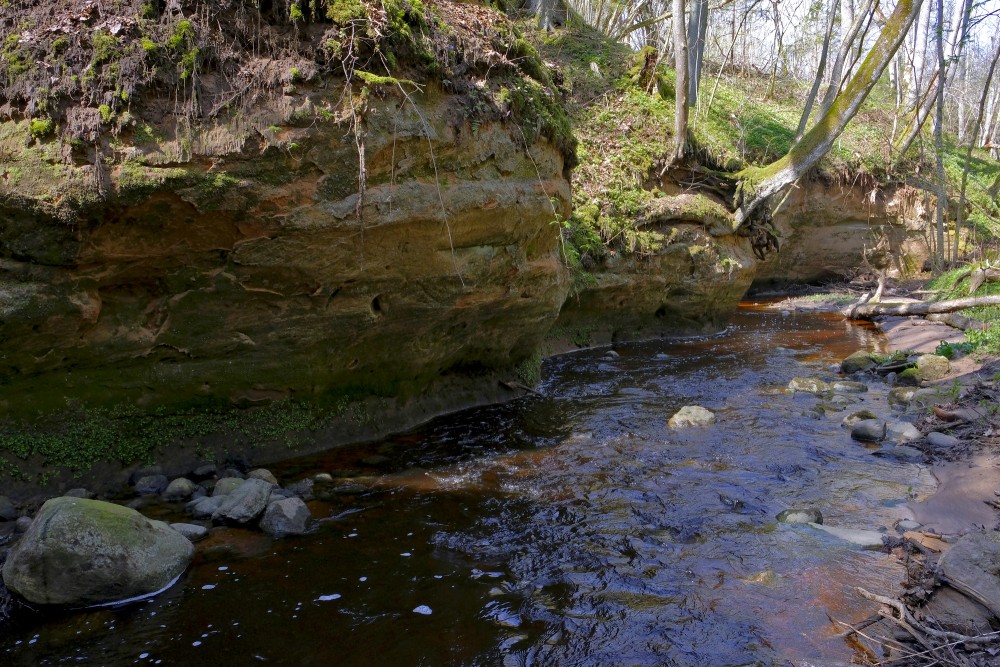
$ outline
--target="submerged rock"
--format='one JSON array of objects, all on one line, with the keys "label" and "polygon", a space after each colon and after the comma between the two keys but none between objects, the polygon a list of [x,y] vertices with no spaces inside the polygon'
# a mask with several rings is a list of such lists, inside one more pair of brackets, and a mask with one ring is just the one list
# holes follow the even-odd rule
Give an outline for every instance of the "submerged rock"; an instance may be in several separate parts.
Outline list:
[{"label": "submerged rock", "polygon": [[716,418],[712,412],[700,406],[684,406],[668,420],[668,425],[672,428],[681,428],[703,426],[709,425],[714,423]]},{"label": "submerged rock", "polygon": [[811,523],[810,525],[837,538],[866,549],[881,549],[884,544],[884,535],[880,532],[858,529],[841,528],[829,526],[817,523]]},{"label": "submerged rock", "polygon": [[883,420],[877,419],[865,419],[855,422],[851,428],[851,437],[855,440],[866,442],[879,442],[886,438],[886,424]]},{"label": "submerged rock", "polygon": [[906,446],[895,446],[893,447],[886,447],[872,452],[872,454],[879,457],[886,458],[909,463],[920,463],[924,462],[925,458],[924,454],[918,449]]},{"label": "submerged rock", "polygon": [[823,517],[821,511],[811,508],[803,509],[788,509],[781,512],[776,517],[778,522],[794,524],[808,523],[823,524]]},{"label": "submerged rock", "polygon": [[311,518],[311,514],[306,505],[300,498],[293,497],[273,502],[268,505],[260,524],[262,530],[273,537],[280,538],[290,535],[300,535],[307,531]]},{"label": "submerged rock", "polygon": [[183,572],[193,556],[193,547],[187,539],[161,522],[151,521],[135,511],[112,503],[85,499],[60,497],[51,499],[44,504],[29,529],[12,551],[3,567],[3,580],[8,588],[27,600],[37,604],[82,605],[116,601],[154,593],[164,588]]},{"label": "submerged rock", "polygon": [[877,363],[870,352],[863,350],[859,350],[849,356],[841,362],[841,371],[848,375],[873,369]]}]

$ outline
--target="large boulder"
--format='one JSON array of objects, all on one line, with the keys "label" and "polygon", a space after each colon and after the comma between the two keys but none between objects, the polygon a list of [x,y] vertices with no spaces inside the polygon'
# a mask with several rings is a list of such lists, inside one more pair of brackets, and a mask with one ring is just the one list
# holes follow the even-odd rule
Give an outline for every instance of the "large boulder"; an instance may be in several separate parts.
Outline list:
[{"label": "large boulder", "polygon": [[273,485],[263,480],[252,478],[246,480],[228,495],[223,496],[224,499],[212,516],[213,522],[243,525],[251,524],[260,517],[267,507]]},{"label": "large boulder", "polygon": [[190,541],[161,522],[151,521],[134,510],[107,502],[77,498],[60,497],[48,500],[42,507],[28,530],[11,552],[3,568],[3,580],[8,589],[35,604],[85,605],[117,601],[155,593],[167,586],[186,569],[195,551]]},{"label": "large boulder", "polygon": [[946,357],[932,354],[920,355],[916,362],[916,371],[921,380],[933,381],[946,377],[950,371],[950,362]]}]

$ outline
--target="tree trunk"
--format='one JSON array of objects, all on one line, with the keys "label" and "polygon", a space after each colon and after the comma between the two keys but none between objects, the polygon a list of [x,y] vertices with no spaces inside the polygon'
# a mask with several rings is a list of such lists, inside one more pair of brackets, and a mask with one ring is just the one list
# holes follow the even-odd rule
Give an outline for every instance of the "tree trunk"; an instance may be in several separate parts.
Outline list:
[{"label": "tree trunk", "polygon": [[678,162],[683,161],[686,151],[688,128],[688,105],[687,101],[688,87],[688,48],[685,21],[685,0],[673,0],[673,29],[676,78],[675,83],[675,147],[673,161]]},{"label": "tree trunk", "polygon": [[1000,58],[1000,40],[998,40],[988,71],[984,88],[979,100],[978,112],[967,148],[963,168],[956,222],[955,257],[958,258],[960,232],[964,211],[968,176],[971,164],[974,141],[977,137],[985,114],[986,105],[997,63]]},{"label": "tree trunk", "polygon": [[927,33],[929,28],[931,4],[927,2],[921,11],[914,30],[913,49],[911,55],[906,103],[907,108],[915,109],[919,102],[919,95],[924,86],[925,57],[927,45]]},{"label": "tree trunk", "polygon": [[736,175],[740,180],[735,203],[737,224],[749,223],[750,217],[763,201],[801,177],[819,161],[830,149],[878,81],[899,47],[920,8],[920,0],[899,0],[872,48],[842,93],[838,95],[820,119],[786,155],[766,167],[747,169]]},{"label": "tree trunk", "polygon": [[688,25],[688,45],[689,51],[688,58],[689,68],[688,73],[689,77],[688,88],[688,107],[694,107],[697,101],[705,48],[708,19],[708,7],[707,0],[694,0]]},{"label": "tree trunk", "polygon": [[830,82],[825,92],[821,106],[821,115],[827,112],[838,94],[843,82],[843,66],[850,54],[852,45],[856,38],[864,21],[864,17],[868,16],[873,10],[873,0],[866,0],[865,4],[856,16],[853,23],[845,25],[843,17],[841,17],[841,43],[831,71]]},{"label": "tree trunk", "polygon": [[[945,175],[943,163],[943,112],[945,76],[939,76],[936,97],[936,109],[934,131],[936,154],[936,176],[938,191],[936,198],[935,217],[936,238],[935,267],[936,272],[942,270],[945,262],[944,212],[947,201]],[[936,32],[936,41],[938,64],[938,72],[946,73],[946,66],[943,43],[943,0],[937,0],[937,18],[939,28]]]},{"label": "tree trunk", "polygon": [[[836,15],[836,0],[833,0],[830,7],[827,27],[814,81],[804,107],[795,138],[796,143],[802,138],[826,68],[826,63]],[[850,0],[841,0],[841,4],[850,5]]]},{"label": "tree trunk", "polygon": [[1000,305],[1000,295],[992,295],[935,302],[891,303],[877,304],[867,303],[853,306],[844,311],[844,315],[851,319],[869,319],[882,315],[895,315],[899,316],[914,315],[923,315],[943,313],[948,313],[975,307]]}]

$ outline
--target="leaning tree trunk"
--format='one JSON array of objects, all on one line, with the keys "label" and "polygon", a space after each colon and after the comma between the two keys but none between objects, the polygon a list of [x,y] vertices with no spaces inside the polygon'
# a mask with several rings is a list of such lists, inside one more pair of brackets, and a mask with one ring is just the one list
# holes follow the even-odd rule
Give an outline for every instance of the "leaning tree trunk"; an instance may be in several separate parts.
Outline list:
[{"label": "leaning tree trunk", "polygon": [[920,0],[899,0],[871,50],[841,94],[836,98],[819,120],[787,154],[772,164],[759,168],[749,168],[735,175],[739,182],[735,201],[737,226],[748,222],[756,210],[766,199],[805,175],[831,148],[876,84],[902,42],[920,7]]},{"label": "leaning tree trunk", "polygon": [[673,158],[675,162],[681,162],[684,158],[687,146],[688,122],[688,48],[685,21],[685,0],[673,0],[673,25],[674,47],[676,77],[675,88],[675,149]]},{"label": "leaning tree trunk", "polygon": [[[825,72],[827,59],[836,15],[836,4],[837,0],[833,0],[830,7],[827,27],[822,47],[818,66],[814,81],[804,107],[797,130],[795,141],[799,141],[803,135]],[[849,7],[851,0],[843,0]]]},{"label": "leaning tree trunk", "polygon": [[[935,164],[937,187],[935,215],[936,247],[934,267],[937,271],[943,270],[945,259],[944,212],[947,201],[945,175],[943,161],[943,122],[944,90],[945,76],[938,77],[934,133],[936,160]],[[938,62],[938,71],[946,73],[946,67],[943,44],[943,0],[937,0],[937,18],[939,28],[936,35],[936,46]]]}]

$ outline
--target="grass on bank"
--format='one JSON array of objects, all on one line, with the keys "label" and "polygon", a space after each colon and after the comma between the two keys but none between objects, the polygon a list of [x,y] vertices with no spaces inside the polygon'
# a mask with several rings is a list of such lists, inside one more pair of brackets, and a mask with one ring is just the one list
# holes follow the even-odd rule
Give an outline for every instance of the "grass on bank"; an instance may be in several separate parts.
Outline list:
[{"label": "grass on bank", "polygon": [[[982,306],[961,311],[961,315],[990,325],[985,331],[969,329],[966,333],[966,337],[971,346],[972,351],[983,355],[1000,356],[1000,306]],[[1000,282],[985,281],[971,296],[968,292],[968,279],[963,280],[953,288],[950,288],[957,276],[967,270],[967,264],[952,269],[932,279],[926,288],[931,291],[938,290],[929,300],[940,301],[977,296],[1000,295]]]}]

